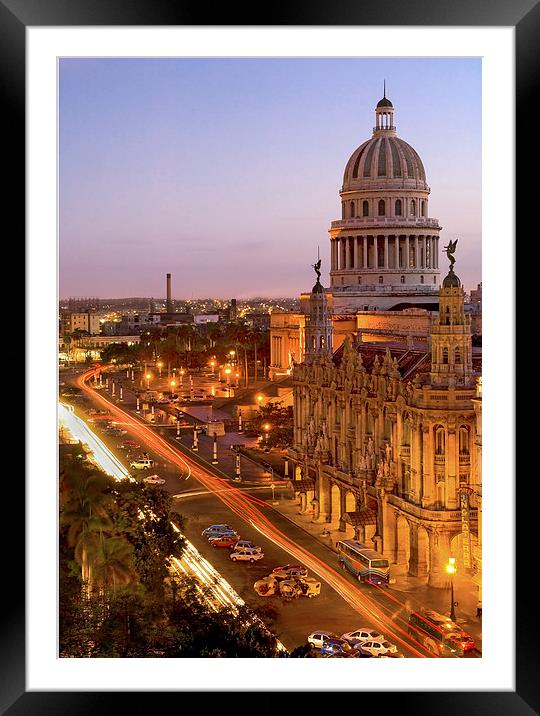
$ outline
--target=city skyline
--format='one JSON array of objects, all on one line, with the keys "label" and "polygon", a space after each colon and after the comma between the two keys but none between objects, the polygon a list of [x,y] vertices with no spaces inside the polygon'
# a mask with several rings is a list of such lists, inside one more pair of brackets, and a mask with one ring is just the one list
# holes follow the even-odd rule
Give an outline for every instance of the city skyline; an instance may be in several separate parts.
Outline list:
[{"label": "city skyline", "polygon": [[460,238],[456,269],[467,291],[481,283],[481,61],[477,59],[212,59],[62,59],[60,67],[60,297],[94,295],[104,298],[162,295],[164,273],[173,273],[173,299],[188,300],[210,295],[215,298],[294,297],[311,286],[313,260],[320,248],[324,286],[329,284],[329,223],[341,216],[339,192],[345,164],[356,147],[371,136],[375,105],[382,95],[383,79],[395,109],[396,132],[417,150],[425,164],[430,194],[430,216],[438,218],[443,228],[440,240]]}]

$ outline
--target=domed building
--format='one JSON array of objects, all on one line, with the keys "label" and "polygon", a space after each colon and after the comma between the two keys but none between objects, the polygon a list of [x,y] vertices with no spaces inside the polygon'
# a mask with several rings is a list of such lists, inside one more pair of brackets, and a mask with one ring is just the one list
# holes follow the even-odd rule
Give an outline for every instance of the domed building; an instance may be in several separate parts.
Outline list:
[{"label": "domed building", "polygon": [[341,190],[342,218],[331,223],[331,290],[335,312],[344,313],[381,309],[386,310],[437,303],[437,292],[439,277],[439,221],[429,217],[429,188],[422,160],[413,147],[397,136],[392,102],[385,95],[376,105],[374,135],[355,150],[346,165]]}]

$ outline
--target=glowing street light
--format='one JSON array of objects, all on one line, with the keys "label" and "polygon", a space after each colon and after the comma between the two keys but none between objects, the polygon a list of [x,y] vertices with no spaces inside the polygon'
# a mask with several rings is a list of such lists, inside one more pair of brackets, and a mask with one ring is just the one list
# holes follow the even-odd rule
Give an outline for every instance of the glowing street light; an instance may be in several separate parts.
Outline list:
[{"label": "glowing street light", "polygon": [[457,570],[455,557],[449,557],[448,562],[446,566],[446,570],[451,576],[451,598],[450,615],[450,619],[454,622],[456,618],[455,609],[456,602],[454,602],[454,575]]},{"label": "glowing street light", "polygon": [[210,364],[212,371],[211,371],[213,376],[214,374],[214,367],[215,369],[216,361],[211,359]]},{"label": "glowing street light", "polygon": [[229,368],[225,368],[225,371],[224,371],[227,377],[227,381],[228,397],[230,397],[230,379],[231,369]]},{"label": "glowing street light", "polygon": [[146,386],[147,390],[149,389],[150,381],[152,377],[151,373],[146,373],[145,377],[146,379]]},{"label": "glowing street light", "polygon": [[176,385],[176,381],[174,379],[170,381],[171,392],[174,393],[174,389]]},{"label": "glowing street light", "polygon": [[264,452],[267,453],[269,452],[268,443],[269,432],[271,428],[271,426],[267,423],[265,424],[264,424],[263,428],[265,432],[265,445]]},{"label": "glowing street light", "polygon": [[181,368],[179,372],[180,378],[180,386],[182,386],[183,382],[183,376],[185,372],[184,369]]},{"label": "glowing street light", "polygon": [[162,374],[162,370],[163,364],[160,360],[157,364],[157,366],[159,370],[159,376],[161,379]]}]

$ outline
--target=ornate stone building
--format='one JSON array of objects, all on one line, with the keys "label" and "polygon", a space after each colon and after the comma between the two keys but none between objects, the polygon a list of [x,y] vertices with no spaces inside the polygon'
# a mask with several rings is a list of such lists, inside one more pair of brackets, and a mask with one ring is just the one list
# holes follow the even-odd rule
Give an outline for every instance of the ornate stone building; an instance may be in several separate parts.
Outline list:
[{"label": "ornate stone building", "polygon": [[[426,578],[429,586],[447,587],[446,561],[450,555],[456,556],[461,567],[473,573],[480,568],[478,504],[481,492],[481,408],[477,388],[481,367],[481,353],[471,346],[470,320],[464,312],[464,291],[452,266],[439,291],[439,310],[430,326],[431,351],[426,344],[356,343],[349,339],[332,355],[324,344],[308,351],[304,362],[293,365],[294,401],[294,444],[288,453],[295,467],[293,486],[300,499],[301,511],[313,513],[313,519],[338,538],[353,537],[371,543],[390,560],[394,570]],[[453,265],[452,248],[447,251]]]}]

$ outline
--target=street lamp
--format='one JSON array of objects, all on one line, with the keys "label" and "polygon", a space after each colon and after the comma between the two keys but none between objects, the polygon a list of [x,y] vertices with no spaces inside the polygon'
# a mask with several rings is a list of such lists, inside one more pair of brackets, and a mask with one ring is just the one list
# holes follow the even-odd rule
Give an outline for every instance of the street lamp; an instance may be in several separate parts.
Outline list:
[{"label": "street lamp", "polygon": [[211,368],[212,376],[214,376],[214,372],[215,364],[216,364],[215,360],[211,360],[210,363]]},{"label": "street lamp", "polygon": [[225,368],[225,373],[227,377],[227,383],[228,397],[230,397],[230,377],[231,369],[229,368]]},{"label": "street lamp", "polygon": [[457,570],[455,557],[448,557],[448,563],[446,566],[446,570],[451,576],[451,598],[450,615],[450,619],[454,622],[456,618],[455,609],[456,602],[454,602],[454,575]]},{"label": "street lamp", "polygon": [[157,363],[157,366],[159,370],[159,376],[161,379],[162,373],[162,369],[163,365],[161,361]]},{"label": "street lamp", "polygon": [[152,376],[151,375],[150,373],[146,373],[145,377],[146,379],[146,385],[147,391],[149,388],[150,380]]},{"label": "street lamp", "polygon": [[180,386],[182,386],[183,382],[183,376],[185,372],[182,368],[181,368],[179,372],[180,378]]},{"label": "street lamp", "polygon": [[271,427],[270,425],[266,423],[263,427],[265,432],[265,445],[264,452],[267,453],[269,452],[268,443],[268,441],[269,431]]},{"label": "street lamp", "polygon": [[257,398],[259,410],[261,408],[261,404],[263,399],[263,396],[261,395],[257,395]]},{"label": "street lamp", "polygon": [[176,385],[176,381],[174,379],[170,381],[171,393],[175,394],[174,393],[174,389]]}]

